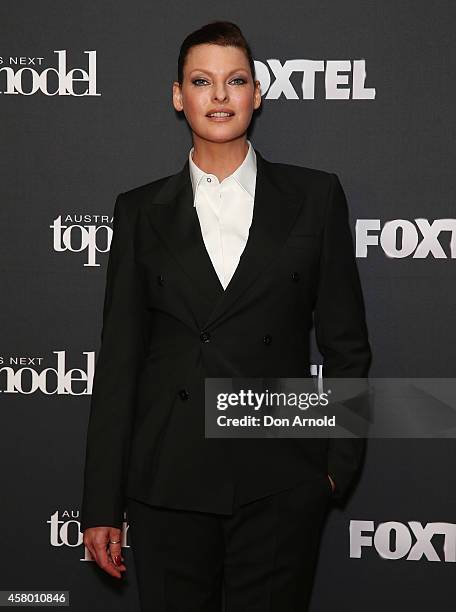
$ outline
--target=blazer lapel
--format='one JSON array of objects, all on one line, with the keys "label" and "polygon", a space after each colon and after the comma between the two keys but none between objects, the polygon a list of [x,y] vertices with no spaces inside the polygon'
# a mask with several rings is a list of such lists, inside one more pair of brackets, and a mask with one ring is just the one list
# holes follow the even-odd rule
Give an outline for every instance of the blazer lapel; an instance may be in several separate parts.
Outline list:
[{"label": "blazer lapel", "polygon": [[294,192],[287,192],[274,180],[272,164],[263,158],[259,151],[255,149],[257,160],[257,172],[253,218],[247,242],[233,277],[225,290],[221,284],[206,249],[202,235],[196,209],[193,205],[193,195],[190,178],[188,159],[180,172],[171,176],[147,208],[147,214],[151,223],[196,288],[194,298],[198,300],[196,311],[201,329],[205,329],[219,321],[222,317],[228,315],[230,310],[260,275],[272,264],[292,227],[301,208],[303,198]]},{"label": "blazer lapel", "polygon": [[279,256],[280,250],[296,220],[304,198],[292,191],[284,191],[285,185],[280,185],[280,172],[277,171],[278,176],[274,176],[274,164],[264,159],[259,151],[255,149],[257,160],[257,174],[253,217],[247,242],[234,274],[224,293],[215,306],[205,323],[206,328],[211,326],[230,314],[231,310],[259,277],[263,273],[267,274],[267,270]]},{"label": "blazer lapel", "polygon": [[187,274],[197,286],[210,300],[223,293],[223,287],[220,282],[207,252],[203,239],[196,209],[193,205],[193,196],[189,172],[189,164],[187,160],[182,170],[171,178],[164,191],[158,194],[159,201],[154,201],[152,206],[148,208],[148,216],[154,228],[159,234]]}]

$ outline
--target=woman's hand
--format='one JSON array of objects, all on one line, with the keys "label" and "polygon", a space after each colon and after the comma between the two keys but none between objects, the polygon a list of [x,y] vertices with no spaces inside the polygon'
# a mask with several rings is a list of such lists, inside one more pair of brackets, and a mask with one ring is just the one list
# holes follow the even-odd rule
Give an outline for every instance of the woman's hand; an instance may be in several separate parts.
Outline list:
[{"label": "woman's hand", "polygon": [[[98,566],[112,576],[118,578],[122,577],[122,572],[126,571],[126,566],[121,562],[124,561],[121,552],[121,530],[117,528],[111,527],[99,526],[85,529],[83,535],[83,544],[87,547]],[[117,542],[114,544],[109,542]]]}]

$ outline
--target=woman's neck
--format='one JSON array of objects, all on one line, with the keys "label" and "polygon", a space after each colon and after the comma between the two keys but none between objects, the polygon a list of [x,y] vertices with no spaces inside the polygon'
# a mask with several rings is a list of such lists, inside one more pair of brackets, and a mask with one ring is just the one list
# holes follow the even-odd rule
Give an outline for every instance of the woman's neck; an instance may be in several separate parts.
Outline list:
[{"label": "woman's neck", "polygon": [[202,170],[207,173],[214,174],[221,181],[232,174],[243,162],[247,154],[249,147],[248,143],[245,137],[240,138],[232,141],[221,143],[216,143],[194,137],[193,142],[194,148],[192,158],[193,162]]}]

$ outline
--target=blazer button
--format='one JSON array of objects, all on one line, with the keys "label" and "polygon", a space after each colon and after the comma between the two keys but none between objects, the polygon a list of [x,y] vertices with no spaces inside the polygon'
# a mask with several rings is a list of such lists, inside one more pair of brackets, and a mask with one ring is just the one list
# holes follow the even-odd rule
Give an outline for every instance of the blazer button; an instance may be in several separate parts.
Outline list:
[{"label": "blazer button", "polygon": [[161,286],[163,286],[165,281],[164,277],[162,275],[158,275],[157,278],[157,283]]},{"label": "blazer button", "polygon": [[185,401],[189,399],[189,395],[186,389],[180,389],[179,391],[179,395],[181,399],[181,400]]},{"label": "blazer button", "polygon": [[267,345],[271,344],[272,340],[272,336],[268,334],[266,334],[263,338],[263,342]]},{"label": "blazer button", "polygon": [[291,276],[292,280],[296,282],[298,282],[300,280],[300,276],[298,272],[293,272]]},{"label": "blazer button", "polygon": [[200,340],[205,343],[209,342],[210,340],[211,335],[209,332],[203,331],[200,335]]}]

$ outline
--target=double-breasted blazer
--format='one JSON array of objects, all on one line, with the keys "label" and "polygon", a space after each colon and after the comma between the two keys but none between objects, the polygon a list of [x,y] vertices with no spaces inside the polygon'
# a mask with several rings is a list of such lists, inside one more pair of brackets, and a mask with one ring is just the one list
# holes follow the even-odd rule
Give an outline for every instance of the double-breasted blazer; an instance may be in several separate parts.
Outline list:
[{"label": "double-breasted blazer", "polygon": [[126,496],[166,507],[229,514],[238,505],[305,481],[311,486],[325,486],[331,495],[328,471],[336,482],[335,499],[345,497],[361,464],[365,442],[361,439],[293,438],[238,439],[204,438],[204,377],[310,377],[310,336],[312,328],[323,359],[323,377],[366,377],[371,360],[363,297],[355,258],[346,197],[336,173],[266,160],[256,148],[257,174],[253,219],[246,246],[230,283],[224,291],[205,248],[193,199],[188,160],[180,171],[118,195],[114,208],[113,232],[107,269],[100,348],[96,363],[87,436],[81,521],[81,529],[93,526],[122,526]]}]

